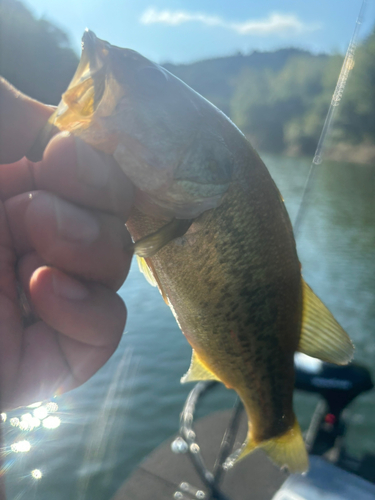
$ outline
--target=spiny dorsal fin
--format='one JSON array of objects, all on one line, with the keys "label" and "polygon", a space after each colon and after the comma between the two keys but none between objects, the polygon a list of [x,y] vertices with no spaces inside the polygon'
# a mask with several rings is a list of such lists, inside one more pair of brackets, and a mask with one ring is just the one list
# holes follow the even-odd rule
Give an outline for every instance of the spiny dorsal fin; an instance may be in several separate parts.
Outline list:
[{"label": "spiny dorsal fin", "polygon": [[303,310],[302,327],[298,350],[310,356],[315,357],[327,362],[341,365],[349,363],[353,357],[354,347],[348,335],[337,322],[331,313],[311,289],[303,279]]},{"label": "spiny dorsal fin", "polygon": [[181,383],[205,380],[220,380],[201,362],[193,348],[192,353],[191,363],[188,371],[181,379]]}]

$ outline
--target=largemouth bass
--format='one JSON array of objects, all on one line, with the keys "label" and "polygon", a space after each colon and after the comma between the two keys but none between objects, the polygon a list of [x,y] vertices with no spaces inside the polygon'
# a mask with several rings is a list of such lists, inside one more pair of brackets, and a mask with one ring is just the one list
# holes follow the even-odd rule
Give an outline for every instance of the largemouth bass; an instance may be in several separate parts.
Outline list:
[{"label": "largemouth bass", "polygon": [[288,467],[291,472],[302,472],[308,469],[308,460],[300,429],[293,412],[294,352],[299,351],[329,362],[344,364],[350,361],[353,351],[350,339],[331,314],[303,280],[290,221],[280,194],[263,162],[239,129],[218,109],[169,72],[132,50],[115,47],[86,31],[84,35],[82,57],[72,81],[29,157],[47,143],[54,127],[71,132],[96,148],[112,155],[137,189],[135,208],[126,224],[135,242],[134,251],[140,258],[140,265],[149,281],[158,287],[193,349],[191,365],[182,382],[216,379],[237,392],[243,401],[249,420],[248,438],[232,462],[259,447],[263,448],[275,464]]}]

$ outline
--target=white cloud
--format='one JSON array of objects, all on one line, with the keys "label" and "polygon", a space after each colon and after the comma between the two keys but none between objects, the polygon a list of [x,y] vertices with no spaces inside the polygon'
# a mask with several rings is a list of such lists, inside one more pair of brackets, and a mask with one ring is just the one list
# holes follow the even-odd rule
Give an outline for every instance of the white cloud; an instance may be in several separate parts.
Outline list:
[{"label": "white cloud", "polygon": [[183,11],[157,10],[153,8],[149,8],[141,15],[140,22],[145,25],[156,24],[164,24],[172,26],[176,26],[188,22],[198,22],[210,26],[217,26],[232,30],[241,35],[267,35],[274,34],[283,36],[284,35],[298,34],[307,31],[315,31],[321,27],[316,24],[307,24],[298,19],[297,15],[291,14],[271,13],[267,18],[261,19],[249,19],[242,22],[231,22],[217,16],[212,16],[202,13],[194,13]]}]

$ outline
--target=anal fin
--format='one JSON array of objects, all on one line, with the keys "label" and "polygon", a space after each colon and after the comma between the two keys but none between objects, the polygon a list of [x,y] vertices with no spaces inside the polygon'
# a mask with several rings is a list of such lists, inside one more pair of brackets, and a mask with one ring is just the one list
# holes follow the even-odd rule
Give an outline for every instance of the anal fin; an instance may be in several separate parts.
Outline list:
[{"label": "anal fin", "polygon": [[309,467],[309,463],[308,456],[299,425],[296,419],[294,425],[282,435],[257,443],[253,441],[251,434],[251,427],[250,423],[248,437],[242,448],[231,455],[223,465],[230,469],[235,463],[254,451],[259,448],[263,449],[272,462],[280,468],[287,467],[291,473],[303,473],[307,471]]},{"label": "anal fin", "polygon": [[348,335],[338,323],[328,309],[314,293],[303,279],[303,313],[301,335],[298,348],[299,351],[310,356],[315,357],[327,362],[342,365],[350,362],[354,353],[354,347]]},{"label": "anal fin", "polygon": [[193,348],[192,353],[191,363],[188,371],[181,379],[181,383],[205,380],[216,380],[220,381],[217,376],[213,373],[201,362]]}]

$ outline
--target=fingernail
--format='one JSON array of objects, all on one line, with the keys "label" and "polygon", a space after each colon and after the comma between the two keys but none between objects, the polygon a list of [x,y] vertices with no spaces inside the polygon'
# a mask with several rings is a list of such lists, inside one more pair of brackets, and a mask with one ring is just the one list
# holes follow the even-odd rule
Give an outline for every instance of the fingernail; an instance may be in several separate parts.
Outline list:
[{"label": "fingernail", "polygon": [[86,211],[57,198],[53,198],[53,202],[56,216],[58,235],[63,239],[73,242],[90,244],[98,238],[100,233],[100,228],[96,219]]},{"label": "fingernail", "polygon": [[101,158],[99,154],[81,140],[74,137],[76,152],[78,171],[78,177],[80,181],[92,187],[97,189],[105,187],[107,185],[109,176],[109,167]]},{"label": "fingernail", "polygon": [[83,285],[75,280],[59,273],[60,274],[52,274],[52,283],[53,289],[55,294],[61,297],[71,300],[82,300],[88,297],[89,293],[88,289]]}]

